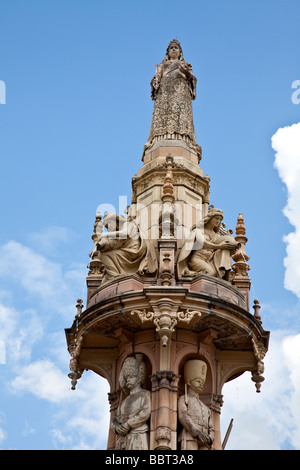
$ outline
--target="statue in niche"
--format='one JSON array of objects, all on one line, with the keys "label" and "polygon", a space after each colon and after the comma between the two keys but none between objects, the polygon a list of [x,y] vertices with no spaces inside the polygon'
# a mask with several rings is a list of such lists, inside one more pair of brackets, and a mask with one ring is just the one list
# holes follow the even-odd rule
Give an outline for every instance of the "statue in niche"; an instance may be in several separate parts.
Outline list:
[{"label": "statue in niche", "polygon": [[240,245],[233,237],[229,231],[226,231],[222,225],[223,211],[210,206],[208,213],[199,223],[192,227],[192,229],[180,252],[177,262],[177,272],[179,277],[190,276],[194,276],[200,273],[204,273],[214,277],[222,278],[226,279],[231,268],[232,261],[231,257],[240,246]]},{"label": "statue in niche", "polygon": [[103,267],[103,274],[102,285],[116,277],[132,274],[136,274],[143,276],[147,274],[154,275],[157,270],[157,257],[152,243],[143,234],[134,218],[130,216],[126,217],[112,213],[106,213],[103,218],[103,225],[108,231],[103,231],[97,245],[97,249],[99,253],[99,259]]},{"label": "statue in niche", "polygon": [[151,127],[149,137],[144,149],[144,152],[156,142],[162,139],[184,140],[198,155],[200,162],[201,156],[201,148],[196,142],[193,119],[192,100],[196,99],[196,85],[197,81],[192,71],[192,66],[184,60],[180,42],[174,39],[169,43],[164,60],[156,68],[156,72],[151,82],[151,97],[155,101],[154,106]]},{"label": "statue in niche", "polygon": [[191,360],[186,363],[184,368],[185,394],[179,398],[178,407],[178,412],[179,420],[183,427],[183,429],[179,437],[181,444],[181,450],[211,450],[214,439],[214,431],[212,423],[210,409],[201,401],[199,397],[206,379],[207,366],[205,362],[200,360]]},{"label": "statue in niche", "polygon": [[[145,365],[142,354],[135,354],[135,357],[130,357],[125,360],[121,370],[119,382],[122,392],[120,402],[115,415],[111,423],[111,427],[116,435],[116,450],[149,450],[149,427],[147,423],[150,417],[151,411],[151,393],[143,388],[145,377]],[[126,395],[126,399],[122,399],[122,395]]]}]

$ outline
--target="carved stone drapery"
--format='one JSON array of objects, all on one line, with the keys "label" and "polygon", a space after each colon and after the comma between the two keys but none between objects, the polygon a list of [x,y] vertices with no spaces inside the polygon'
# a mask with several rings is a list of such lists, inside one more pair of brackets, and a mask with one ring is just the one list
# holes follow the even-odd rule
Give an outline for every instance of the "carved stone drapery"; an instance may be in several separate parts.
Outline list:
[{"label": "carved stone drapery", "polygon": [[119,382],[122,393],[128,395],[124,399],[120,399],[119,405],[116,411],[115,415],[111,421],[111,429],[116,433],[116,450],[149,450],[149,429],[148,422],[151,412],[151,396],[150,391],[143,389],[145,378],[145,367],[142,354],[137,354],[133,357],[128,357],[124,362],[119,378]]},{"label": "carved stone drapery", "polygon": [[[103,218],[103,226],[107,228],[107,232],[101,232],[97,237],[95,243],[96,247],[93,251],[91,255],[97,258],[90,263],[91,270],[90,275],[94,273],[93,269],[101,269],[101,285],[118,277],[130,274],[137,274],[141,276],[156,274],[158,266],[155,252],[151,241],[144,235],[135,219],[131,217],[120,216],[113,213],[107,213]],[[99,266],[94,267],[95,262],[98,262]]]},{"label": "carved stone drapery", "polygon": [[178,403],[178,416],[183,428],[182,432],[179,438],[182,450],[193,450],[210,449],[214,440],[214,430],[212,422],[210,409],[202,402],[199,396],[202,390],[206,378],[207,364],[201,360],[191,360],[186,363],[184,368],[185,394],[180,397]]},{"label": "carved stone drapery", "polygon": [[225,278],[231,269],[232,260],[231,259],[232,254],[237,250],[240,245],[232,236],[222,228],[221,222],[223,218],[223,211],[215,208],[211,206],[207,215],[198,223],[192,228],[191,232],[182,248],[177,261],[177,267],[178,277],[190,276],[194,276],[200,273],[204,273],[214,277]]},{"label": "carved stone drapery", "polygon": [[184,61],[180,43],[176,40],[172,40],[168,46],[165,58],[157,68],[154,76],[151,82],[151,94],[152,98],[155,102],[153,112],[152,122],[148,140],[145,146],[145,150],[161,139],[180,139],[185,141],[191,148],[197,152],[199,160],[201,159],[201,149],[196,142],[193,119],[192,101],[196,96],[196,84],[197,80],[192,71],[192,65]]}]

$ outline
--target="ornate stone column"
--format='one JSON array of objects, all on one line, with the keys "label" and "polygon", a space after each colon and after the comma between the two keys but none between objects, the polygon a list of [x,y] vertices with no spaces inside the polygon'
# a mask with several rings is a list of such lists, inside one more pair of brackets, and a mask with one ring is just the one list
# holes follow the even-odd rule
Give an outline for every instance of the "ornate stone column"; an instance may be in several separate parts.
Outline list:
[{"label": "ornate stone column", "polygon": [[177,446],[177,397],[179,376],[168,370],[162,370],[151,376],[152,384],[152,408],[151,423],[150,448],[156,450],[176,450]]}]

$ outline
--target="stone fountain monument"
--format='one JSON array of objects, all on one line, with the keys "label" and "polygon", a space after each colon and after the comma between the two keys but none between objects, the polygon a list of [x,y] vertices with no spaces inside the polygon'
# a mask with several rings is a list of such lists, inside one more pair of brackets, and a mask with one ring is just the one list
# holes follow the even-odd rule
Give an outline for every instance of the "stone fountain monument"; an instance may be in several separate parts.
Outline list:
[{"label": "stone fountain monument", "polygon": [[110,422],[107,450],[183,450],[222,449],[222,437],[220,431],[220,414],[223,401],[222,388],[225,383],[236,378],[246,371],[250,371],[257,390],[260,391],[264,368],[263,359],[268,349],[269,333],[262,328],[259,301],[255,300],[252,312],[249,305],[250,280],[244,221],[242,214],[237,215],[236,233],[225,228],[223,211],[210,203],[210,179],[199,166],[202,156],[201,148],[197,143],[194,130],[192,102],[196,97],[196,78],[193,73],[191,64],[185,61],[180,43],[175,39],[168,44],[164,59],[157,67],[151,83],[151,94],[154,104],[150,133],[142,154],[142,166],[132,180],[132,200],[125,214],[97,213],[92,238],[93,242],[87,280],[87,296],[85,308],[81,299],[77,302],[77,310],[72,326],[65,330],[70,359],[70,376],[73,390],[85,370],[91,370],[105,378],[109,382]]}]

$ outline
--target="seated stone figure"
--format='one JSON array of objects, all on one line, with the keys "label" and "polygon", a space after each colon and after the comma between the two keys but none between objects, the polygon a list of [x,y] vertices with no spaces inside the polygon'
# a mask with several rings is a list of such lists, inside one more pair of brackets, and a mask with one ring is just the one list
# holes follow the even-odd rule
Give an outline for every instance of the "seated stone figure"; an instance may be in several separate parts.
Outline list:
[{"label": "seated stone figure", "polygon": [[147,422],[149,420],[151,412],[151,400],[150,391],[146,390],[142,388],[145,378],[145,367],[142,354],[136,354],[135,357],[130,357],[125,360],[121,371],[119,381],[122,392],[129,395],[123,400],[121,400],[115,415],[111,423],[111,427],[116,435],[116,450],[149,450],[149,437],[148,432],[149,428]]},{"label": "seated stone figure", "polygon": [[103,225],[107,230],[107,232],[103,232],[97,245],[97,249],[100,254],[99,257],[101,263],[104,268],[104,275],[102,281],[103,284],[117,277],[130,274],[137,274],[142,276],[146,274],[152,275],[156,273],[157,269],[157,260],[155,252],[151,242],[144,237],[135,219],[129,216],[128,218],[111,213],[106,213],[103,218]]},{"label": "seated stone figure", "polygon": [[214,440],[214,431],[212,423],[210,409],[200,400],[199,395],[203,388],[206,377],[207,366],[205,362],[200,360],[191,360],[186,363],[184,368],[185,390],[185,394],[179,398],[178,407],[178,412],[179,420],[183,427],[179,440],[181,443],[181,450],[210,450]]},{"label": "seated stone figure", "polygon": [[214,277],[222,278],[226,278],[227,273],[230,271],[232,262],[231,257],[240,245],[222,226],[223,212],[222,210],[211,207],[206,217],[193,227],[185,243],[182,248],[177,261],[177,269],[178,277],[189,276],[194,276],[200,273],[204,273]]}]

